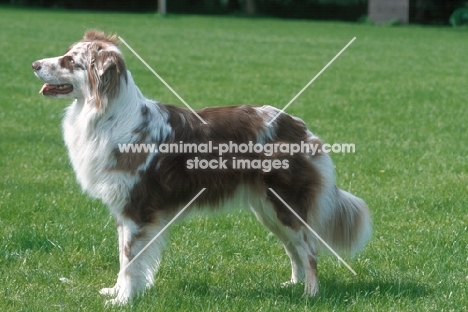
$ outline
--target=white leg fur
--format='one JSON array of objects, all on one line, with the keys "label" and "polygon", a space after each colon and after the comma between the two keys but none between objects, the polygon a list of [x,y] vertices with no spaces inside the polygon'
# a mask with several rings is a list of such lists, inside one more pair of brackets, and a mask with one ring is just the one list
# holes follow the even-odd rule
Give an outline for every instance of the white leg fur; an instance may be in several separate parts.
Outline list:
[{"label": "white leg fur", "polygon": [[296,248],[290,240],[289,242],[284,244],[284,247],[287,254],[289,256],[291,261],[292,273],[290,281],[286,282],[281,285],[286,286],[290,284],[295,284],[303,280],[305,276],[303,265],[300,257],[298,252]]},{"label": "white leg fur", "polygon": [[313,235],[309,230],[305,228],[301,228],[297,235],[298,243],[297,249],[301,259],[305,273],[305,279],[304,296],[314,296],[318,293],[319,289],[318,279],[317,264],[317,258],[318,254],[317,251],[316,240]]},{"label": "white leg fur", "polygon": [[162,234],[153,242],[125,269],[130,262],[161,230],[163,226],[148,225],[140,229],[131,221],[126,220],[118,226],[119,238],[120,270],[118,276],[116,285],[111,288],[104,288],[99,292],[104,295],[113,295],[117,297],[106,302],[109,304],[117,304],[121,305],[126,303],[132,298],[154,284],[154,277],[159,265],[164,244],[165,233]]},{"label": "white leg fur", "polygon": [[[118,234],[119,254],[119,265],[120,269],[124,267],[122,265],[124,257],[124,245],[123,228],[121,224],[118,224],[117,227]],[[104,288],[100,290],[100,294],[103,295],[109,296],[113,296],[117,295],[118,291],[118,287],[122,282],[121,280],[119,284],[119,278],[120,280],[121,276],[119,273],[118,278],[116,283],[113,287],[109,288]]]},{"label": "white leg fur", "polygon": [[291,284],[295,284],[306,278],[305,291],[305,295],[315,295],[318,291],[317,266],[316,268],[317,250],[314,241],[311,237],[312,233],[308,232],[308,230],[302,227],[296,231],[288,227],[281,224],[280,220],[277,220],[276,213],[270,203],[263,202],[261,208],[250,206],[259,221],[278,237],[283,244],[286,252],[290,258],[292,270],[291,278],[289,282],[282,283],[282,286],[287,286]]}]

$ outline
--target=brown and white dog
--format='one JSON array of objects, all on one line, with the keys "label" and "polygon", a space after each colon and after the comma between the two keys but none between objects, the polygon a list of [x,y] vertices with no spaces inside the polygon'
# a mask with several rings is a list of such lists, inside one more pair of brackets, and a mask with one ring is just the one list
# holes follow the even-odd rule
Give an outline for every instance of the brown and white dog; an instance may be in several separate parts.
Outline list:
[{"label": "brown and white dog", "polygon": [[[334,181],[334,168],[329,155],[320,152],[321,140],[309,131],[302,120],[283,113],[274,118],[280,111],[270,106],[237,106],[208,108],[196,111],[206,124],[188,109],[163,104],[145,98],[136,85],[117,46],[116,36],[108,36],[98,31],[88,31],[82,40],[72,45],[63,56],[34,61],[32,65],[35,75],[45,82],[40,92],[45,96],[75,99],[68,108],[63,123],[64,137],[75,173],[83,189],[93,197],[101,199],[108,206],[116,221],[118,233],[121,272],[114,287],[102,289],[101,294],[115,296],[111,303],[123,304],[154,283],[154,276],[158,268],[166,235],[160,232],[176,214],[204,188],[207,189],[190,205],[189,210],[207,207],[217,209],[229,203],[250,208],[261,222],[280,239],[291,261],[292,275],[289,283],[297,283],[305,278],[305,294],[313,296],[318,292],[317,261],[319,243],[315,237],[269,189],[274,191],[334,249],[352,254],[363,247],[371,235],[371,222],[368,209],[364,201],[336,187]],[[219,144],[223,143],[242,144],[314,144],[319,147],[318,153],[290,153],[278,151],[269,154],[250,152],[239,155],[233,151],[222,155],[228,160],[224,167],[204,170],[191,168],[186,164],[196,158],[211,160],[220,158],[218,151],[193,151],[186,153],[164,153],[156,151],[122,152],[119,144],[152,144],[157,147],[169,143],[179,144],[183,142],[194,144]],[[279,161],[282,166],[271,170],[234,168],[235,157],[250,161],[269,162]],[[135,257],[157,233],[162,234],[136,258]]]}]

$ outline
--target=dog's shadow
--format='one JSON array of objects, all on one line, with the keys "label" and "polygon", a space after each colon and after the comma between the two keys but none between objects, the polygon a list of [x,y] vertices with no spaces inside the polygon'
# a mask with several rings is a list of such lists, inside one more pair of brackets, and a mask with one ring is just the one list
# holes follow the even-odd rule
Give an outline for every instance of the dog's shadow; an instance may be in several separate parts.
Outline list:
[{"label": "dog's shadow", "polygon": [[311,305],[318,306],[322,303],[328,306],[331,303],[336,306],[345,308],[357,300],[367,300],[374,301],[378,298],[384,297],[391,300],[397,300],[403,298],[407,298],[411,300],[429,295],[433,291],[422,283],[415,281],[404,281],[396,278],[392,280],[386,277],[384,281],[376,279],[372,281],[357,281],[345,282],[337,280],[333,280],[325,277],[320,280],[320,293],[314,297],[303,297],[304,284],[300,283],[283,287],[279,285],[270,285],[243,287],[236,289],[223,289],[222,285],[217,285],[213,290],[213,285],[209,285],[204,281],[192,281],[184,287],[184,291],[190,293],[196,297],[213,297],[213,291],[224,297],[249,299],[262,300],[267,300],[270,298],[276,302],[287,304]]}]

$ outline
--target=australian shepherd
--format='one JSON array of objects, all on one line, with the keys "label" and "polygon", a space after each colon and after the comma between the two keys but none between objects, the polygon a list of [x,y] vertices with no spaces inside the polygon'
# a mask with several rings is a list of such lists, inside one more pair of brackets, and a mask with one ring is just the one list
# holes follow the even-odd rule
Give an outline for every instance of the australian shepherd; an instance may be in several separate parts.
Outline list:
[{"label": "australian shepherd", "polygon": [[[371,218],[365,201],[335,186],[333,164],[329,155],[321,151],[322,143],[307,127],[301,119],[289,115],[271,106],[253,106],[249,105],[212,107],[196,111],[160,103],[146,98],[139,90],[126,66],[115,35],[110,36],[98,31],[86,31],[82,40],[70,46],[62,56],[39,60],[32,63],[33,72],[45,83],[40,90],[43,96],[74,99],[66,111],[63,123],[64,138],[77,179],[85,192],[106,204],[115,219],[118,233],[120,270],[115,286],[100,290],[101,294],[114,296],[110,303],[123,304],[148,287],[153,285],[167,235],[166,226],[191,202],[186,212],[208,207],[213,211],[225,205],[249,208],[261,223],[277,236],[291,260],[292,274],[289,283],[305,282],[305,294],[312,296],[318,293],[317,258],[321,243],[302,221],[306,222],[320,237],[339,252],[353,254],[364,246],[371,234]],[[315,152],[284,149],[284,146],[315,146]],[[129,144],[153,146],[154,149],[121,149]],[[220,153],[219,146],[230,148]],[[168,151],[168,146],[182,148]],[[265,151],[267,146],[279,147]],[[188,143],[190,150],[181,149]]]}]

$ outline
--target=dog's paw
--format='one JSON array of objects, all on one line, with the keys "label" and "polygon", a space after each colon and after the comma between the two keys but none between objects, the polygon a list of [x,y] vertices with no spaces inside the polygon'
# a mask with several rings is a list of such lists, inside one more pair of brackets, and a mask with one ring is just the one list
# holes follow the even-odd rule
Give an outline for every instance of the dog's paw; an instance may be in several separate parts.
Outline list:
[{"label": "dog's paw", "polygon": [[105,303],[107,305],[120,306],[125,305],[129,302],[129,298],[127,297],[119,296],[119,295],[115,298],[110,300],[106,300]]},{"label": "dog's paw", "polygon": [[117,290],[116,287],[111,287],[113,288],[104,288],[99,291],[100,294],[106,296],[112,296],[117,294]]},{"label": "dog's paw", "polygon": [[291,281],[287,281],[280,284],[282,288],[285,288],[298,284],[298,282],[290,280]]},{"label": "dog's paw", "polygon": [[115,299],[107,300],[105,301],[105,305],[112,306],[119,306],[124,305],[128,302],[127,301],[123,301],[119,300],[116,298]]},{"label": "dog's paw", "polygon": [[312,283],[310,284],[306,283],[305,286],[303,297],[315,297],[319,292],[319,287],[318,283]]}]

